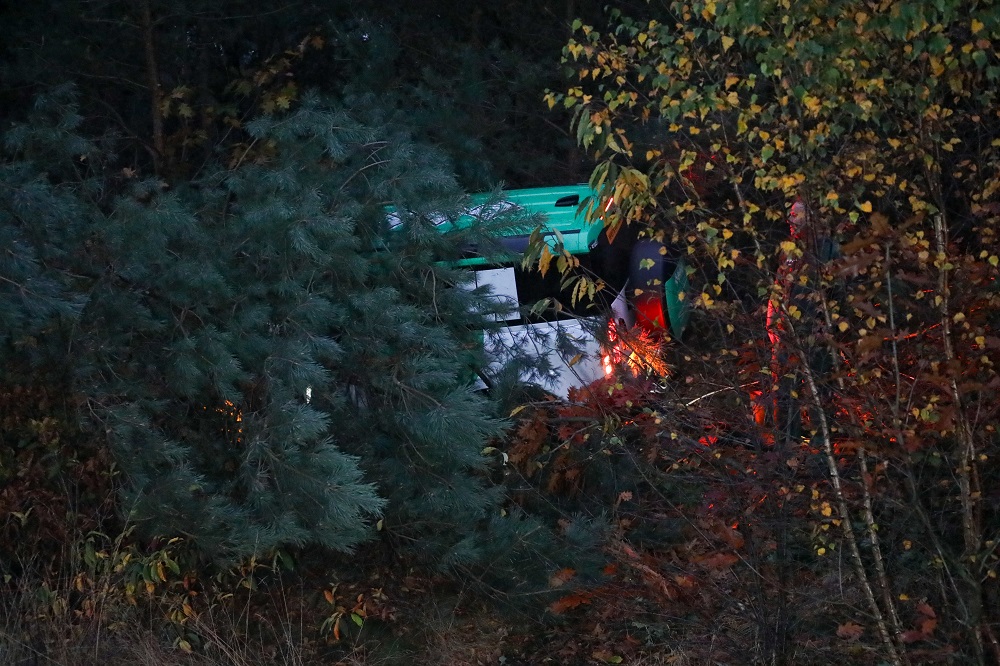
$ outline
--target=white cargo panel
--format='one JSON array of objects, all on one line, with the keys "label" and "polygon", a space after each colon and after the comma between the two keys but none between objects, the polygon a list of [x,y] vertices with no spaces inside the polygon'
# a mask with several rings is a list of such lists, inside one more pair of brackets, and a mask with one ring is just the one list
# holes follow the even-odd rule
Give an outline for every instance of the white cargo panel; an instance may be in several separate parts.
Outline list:
[{"label": "white cargo panel", "polygon": [[[519,352],[537,358],[546,358],[551,367],[548,375],[540,378],[539,383],[554,395],[566,398],[570,388],[578,388],[589,384],[604,376],[600,344],[588,327],[592,326],[595,321],[567,320],[510,326],[486,336],[485,343],[486,352],[499,365],[513,354]],[[559,351],[557,341],[560,335],[568,336],[578,350],[565,353]]]}]

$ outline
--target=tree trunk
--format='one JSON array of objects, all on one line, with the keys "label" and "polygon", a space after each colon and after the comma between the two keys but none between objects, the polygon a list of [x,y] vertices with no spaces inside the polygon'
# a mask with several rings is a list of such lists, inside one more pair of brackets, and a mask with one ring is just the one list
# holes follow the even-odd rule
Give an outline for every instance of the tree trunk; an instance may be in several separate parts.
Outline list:
[{"label": "tree trunk", "polygon": [[162,170],[162,163],[165,153],[164,121],[163,112],[163,96],[159,78],[159,70],[156,57],[152,14],[149,0],[143,0],[141,7],[140,25],[142,29],[147,83],[150,93],[154,170],[158,176]]}]

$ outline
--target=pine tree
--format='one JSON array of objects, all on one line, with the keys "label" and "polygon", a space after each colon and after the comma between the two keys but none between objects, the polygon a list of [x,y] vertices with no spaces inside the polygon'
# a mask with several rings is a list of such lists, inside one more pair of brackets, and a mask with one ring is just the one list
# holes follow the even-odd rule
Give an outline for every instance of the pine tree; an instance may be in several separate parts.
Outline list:
[{"label": "pine tree", "polygon": [[[184,534],[207,555],[228,559],[288,544],[312,544],[346,551],[377,532],[386,541],[494,586],[522,587],[528,559],[544,564],[530,578],[544,585],[556,540],[534,519],[501,507],[505,491],[488,480],[498,461],[482,453],[504,426],[500,397],[528,365],[493,373],[490,396],[473,389],[475,373],[487,371],[482,339],[496,326],[491,303],[452,262],[471,247],[498,253],[497,230],[534,222],[501,216],[442,234],[437,222],[470,206],[454,180],[480,188],[517,165],[518,174],[555,143],[534,138],[501,107],[514,105],[533,116],[537,70],[517,63],[524,34],[512,22],[467,16],[463,9],[419,5],[390,18],[378,17],[381,6],[310,7],[260,16],[242,0],[226,0],[213,8],[153,0],[135,3],[71,3],[73,11],[30,5],[13,15],[0,69],[4,150],[0,162],[0,252],[0,383],[40,382],[64,395],[84,426],[113,450],[122,481],[121,511],[146,535]],[[492,68],[502,60],[504,70],[526,73],[520,102],[499,99],[510,87]],[[450,40],[475,30],[485,50],[469,47],[461,60]],[[303,101],[302,90],[312,85],[339,102]],[[369,27],[338,18],[374,16]],[[67,80],[75,82],[77,93],[52,87]],[[535,555],[542,541],[550,545],[548,560]],[[402,224],[389,229],[387,210]]]},{"label": "pine tree", "polygon": [[[69,99],[56,99],[68,112],[13,129],[5,139],[13,154],[4,163],[3,233],[19,251],[1,269],[5,369],[21,365],[26,341],[45,352],[37,363],[64,371],[89,423],[107,437],[124,478],[122,509],[147,534],[185,534],[212,557],[233,558],[286,545],[317,544],[346,552],[371,535],[378,515],[386,532],[439,558],[495,516],[501,492],[485,483],[483,447],[503,430],[493,408],[470,380],[470,370],[484,365],[480,333],[492,325],[484,293],[468,288],[469,274],[449,264],[472,242],[489,249],[494,227],[525,222],[497,218],[442,234],[435,226],[444,214],[456,219],[466,205],[441,154],[417,144],[391,121],[372,122],[371,102],[358,112],[310,98],[294,114],[257,120],[247,128],[252,139],[235,168],[219,164],[197,180],[168,183],[103,166],[96,147],[71,135],[78,122]],[[390,229],[387,212],[391,207],[403,223]],[[86,174],[72,168],[83,160],[94,166]],[[62,154],[44,148],[62,144]]]},{"label": "pine tree", "polygon": [[91,214],[83,200],[94,194],[95,183],[79,174],[86,173],[98,154],[97,146],[72,132],[81,119],[76,114],[65,111],[75,103],[74,91],[64,86],[37,100],[34,111],[36,124],[16,126],[3,135],[0,145],[4,151],[19,153],[18,159],[0,162],[0,273],[0,360],[7,383],[22,383],[42,372],[44,382],[58,382],[65,378],[60,366],[62,352],[51,353],[57,346],[50,342],[57,337],[64,344],[64,324],[78,316],[85,297],[71,288],[74,277],[67,265]]}]

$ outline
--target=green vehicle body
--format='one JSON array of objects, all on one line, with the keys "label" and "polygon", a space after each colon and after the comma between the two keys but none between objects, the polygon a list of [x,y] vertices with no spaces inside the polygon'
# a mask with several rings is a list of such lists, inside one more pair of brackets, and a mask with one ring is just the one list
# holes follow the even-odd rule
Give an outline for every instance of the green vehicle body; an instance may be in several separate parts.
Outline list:
[{"label": "green vehicle body", "polygon": [[[500,198],[491,194],[474,195],[465,214],[450,219],[443,216],[432,221],[443,232],[475,223],[476,219],[494,217],[500,212],[514,210],[526,217],[526,226],[498,237],[507,252],[505,258],[485,257],[470,247],[466,257],[453,264],[474,271],[473,286],[489,286],[494,297],[510,307],[493,339],[483,338],[482,344],[499,368],[509,350],[530,350],[531,355],[548,357],[547,377],[523,378],[527,381],[539,381],[551,392],[566,398],[571,388],[585,386],[613,371],[609,359],[618,356],[608,345],[624,327],[636,326],[657,336],[682,337],[690,316],[688,302],[682,294],[688,289],[688,274],[680,254],[651,240],[638,238],[637,229],[617,234],[613,243],[609,242],[598,206],[601,200],[589,186],[584,184],[503,191]],[[563,291],[564,277],[554,267],[544,275],[535,267],[522,267],[524,253],[541,238],[557,256],[563,250],[579,260],[579,271],[606,284],[593,302],[587,298],[576,299],[576,303]],[[533,306],[547,298],[560,302],[560,307],[537,314]],[[572,339],[578,351],[564,352],[558,340]],[[389,211],[389,224],[393,229],[401,222],[398,215]]]},{"label": "green vehicle body", "polygon": [[[544,214],[544,232],[553,246],[557,240],[567,251],[574,255],[587,254],[598,240],[603,229],[602,222],[588,222],[585,206],[592,200],[593,192],[584,184],[556,187],[533,188],[505,191],[500,206],[513,205],[530,214]],[[473,195],[473,211],[490,201],[490,195]],[[462,265],[476,266],[486,264],[487,260],[479,256],[463,260]],[[462,225],[471,221],[471,215],[458,220],[455,224]],[[528,234],[511,238],[524,238],[526,248]]]}]

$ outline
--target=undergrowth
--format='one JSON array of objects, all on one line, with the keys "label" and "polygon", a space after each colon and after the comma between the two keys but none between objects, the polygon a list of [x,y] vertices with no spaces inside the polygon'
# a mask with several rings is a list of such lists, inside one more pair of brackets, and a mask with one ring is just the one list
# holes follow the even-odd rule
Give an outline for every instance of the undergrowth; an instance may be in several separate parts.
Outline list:
[{"label": "undergrowth", "polygon": [[[611,379],[572,395],[569,401],[542,400],[517,408],[510,436],[495,447],[493,477],[507,489],[506,513],[523,512],[556,531],[571,532],[587,521],[604,526],[596,546],[582,558],[588,567],[551,567],[546,590],[516,597],[459,573],[435,570],[393,549],[390,539],[372,541],[351,556],[310,550],[276,551],[225,566],[209,563],[183,534],[141,542],[115,502],[116,469],[92,436],[77,432],[43,390],[14,389],[5,394],[0,500],[3,593],[0,597],[0,664],[123,665],[127,664],[220,666],[338,664],[721,664],[880,663],[880,644],[840,532],[821,453],[813,440],[767,442],[754,418],[748,393],[715,390],[709,366],[698,373],[657,382]],[[962,663],[961,631],[934,583],[942,571],[904,536],[913,528],[904,493],[889,486],[879,498],[884,542],[901,544],[888,552],[890,574],[901,584],[898,602],[913,663]],[[844,474],[850,476],[849,442],[840,442]],[[853,499],[860,489],[850,483],[844,491]]]}]

